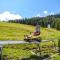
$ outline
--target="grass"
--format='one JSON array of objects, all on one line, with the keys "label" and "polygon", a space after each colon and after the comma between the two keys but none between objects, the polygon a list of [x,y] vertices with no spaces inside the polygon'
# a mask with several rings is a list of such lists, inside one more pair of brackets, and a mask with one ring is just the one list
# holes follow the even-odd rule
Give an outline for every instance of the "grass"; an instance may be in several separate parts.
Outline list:
[{"label": "grass", "polygon": [[[35,27],[30,25],[26,25],[22,24],[12,23],[0,22],[0,40],[23,40],[24,39],[24,35],[29,34],[29,33],[34,31],[35,29]],[[41,35],[39,35],[43,38],[41,39],[45,39],[56,38],[56,39],[60,37],[60,31],[58,31],[54,29],[42,28],[41,26]]]},{"label": "grass", "polygon": [[[29,36],[29,33],[34,31],[35,30],[35,26],[27,25],[14,23],[0,22],[0,40],[23,40],[24,39],[24,35],[28,34]],[[32,48],[35,47],[35,45],[34,44],[30,45],[25,44],[27,45],[22,44],[24,45],[5,45],[5,48],[3,48],[3,55],[8,55],[10,58],[11,56],[14,57],[16,60],[16,57],[23,58],[23,57],[27,57],[31,56],[31,52],[28,50],[23,50],[23,48],[25,48],[27,46]],[[44,28],[41,27],[41,33],[40,38],[41,36],[42,40],[47,40],[52,38],[56,40],[56,45],[58,41],[57,41],[60,37],[60,31],[58,31],[54,29],[50,28],[52,29]],[[44,43],[40,44],[45,46],[47,44],[48,45],[52,45],[52,43],[50,42],[46,43]],[[58,56],[57,54],[56,59],[54,57],[54,60],[58,60],[58,58],[60,58],[59,54]],[[32,47],[32,46],[33,46],[34,47]],[[9,47],[9,48],[8,49],[8,47]],[[11,48],[12,47],[14,48]],[[19,48],[19,49],[18,50],[18,48]]]},{"label": "grass", "polygon": [[[25,57],[27,58],[28,57],[33,54],[30,53],[30,51],[19,49],[8,48],[4,48],[3,51],[3,55],[5,55],[5,52],[6,54],[9,58],[12,57],[14,58],[19,57],[21,59]],[[5,51],[9,51],[7,52]]]},{"label": "grass", "polygon": [[[32,31],[33,29],[32,30],[33,26],[31,27],[31,26],[23,25],[23,24],[16,24],[16,23],[6,23],[5,22],[4,23],[2,22],[2,23],[0,23],[0,40],[22,40],[25,34],[28,34],[29,32]],[[26,27],[30,27],[30,29]],[[31,30],[30,30],[31,29]]]},{"label": "grass", "polygon": [[60,60],[60,55],[57,55],[52,58],[55,60]]}]

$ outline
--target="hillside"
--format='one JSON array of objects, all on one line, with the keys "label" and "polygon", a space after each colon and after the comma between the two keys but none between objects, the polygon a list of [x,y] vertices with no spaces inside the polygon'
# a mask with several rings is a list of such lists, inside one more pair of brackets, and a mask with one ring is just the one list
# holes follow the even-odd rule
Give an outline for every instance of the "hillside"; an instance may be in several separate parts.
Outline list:
[{"label": "hillside", "polygon": [[[0,22],[0,40],[23,40],[24,39],[24,35],[29,34],[29,33],[34,31],[35,30],[35,26],[27,25],[15,23],[10,23],[4,22]],[[57,38],[59,38],[60,36],[60,31],[58,31],[54,29],[42,28],[41,26],[41,33],[40,37],[43,39]]]},{"label": "hillside", "polygon": [[[34,31],[35,30],[35,26],[28,25],[15,23],[14,23],[0,22],[0,40],[23,40],[24,39],[24,35],[29,34],[29,33]],[[3,51],[2,55],[3,54],[4,57],[6,55],[10,58],[8,59],[14,58],[15,59],[19,58],[30,57],[32,55],[31,50],[28,50],[33,48],[37,46],[33,44],[32,45],[28,44],[29,45],[25,44],[21,44],[23,45],[4,45]],[[59,40],[60,35],[60,31],[58,31],[54,29],[50,29],[41,27],[40,30],[41,28],[41,33],[40,37],[43,39],[41,40],[45,39],[49,39],[53,38],[57,40],[58,38]],[[47,45],[53,45],[51,43],[47,43]],[[29,47],[29,49],[25,50],[23,50],[27,47]],[[46,45],[46,42],[45,44],[43,43],[42,45]],[[48,48],[47,51],[51,49],[49,48]],[[58,58],[55,59],[58,60]],[[52,52],[51,50],[50,52]],[[58,55],[57,57],[59,57]]]},{"label": "hillside", "polygon": [[[33,26],[29,26],[21,24],[10,23],[2,22],[0,24],[0,40],[19,40],[23,39],[24,35],[30,33],[28,32],[35,30],[31,28],[35,28]],[[29,27],[29,28],[28,29],[28,27]]]}]

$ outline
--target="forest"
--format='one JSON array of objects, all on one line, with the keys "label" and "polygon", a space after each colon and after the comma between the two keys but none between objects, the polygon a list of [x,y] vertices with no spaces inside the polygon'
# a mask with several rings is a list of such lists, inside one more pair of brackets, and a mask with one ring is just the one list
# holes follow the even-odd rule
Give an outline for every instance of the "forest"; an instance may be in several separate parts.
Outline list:
[{"label": "forest", "polygon": [[43,27],[47,27],[48,24],[50,24],[51,28],[53,28],[59,30],[60,30],[60,14],[57,14],[53,15],[49,15],[45,17],[36,17],[28,18],[20,19],[16,20],[18,19],[12,20],[7,21],[10,22],[23,24],[32,25],[36,25],[37,23],[41,26]]}]

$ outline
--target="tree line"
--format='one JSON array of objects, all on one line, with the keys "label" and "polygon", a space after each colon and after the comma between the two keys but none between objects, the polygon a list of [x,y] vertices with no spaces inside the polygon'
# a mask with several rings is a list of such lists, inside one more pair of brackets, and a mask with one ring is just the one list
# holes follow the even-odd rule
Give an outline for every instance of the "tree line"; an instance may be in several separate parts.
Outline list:
[{"label": "tree line", "polygon": [[8,22],[18,23],[23,24],[32,25],[36,25],[37,23],[41,26],[43,27],[47,27],[48,24],[50,24],[51,28],[56,28],[54,29],[60,30],[60,14],[55,14],[57,15],[49,15],[45,17],[36,17],[28,18],[20,19],[16,20],[18,19],[14,20],[9,20]]}]

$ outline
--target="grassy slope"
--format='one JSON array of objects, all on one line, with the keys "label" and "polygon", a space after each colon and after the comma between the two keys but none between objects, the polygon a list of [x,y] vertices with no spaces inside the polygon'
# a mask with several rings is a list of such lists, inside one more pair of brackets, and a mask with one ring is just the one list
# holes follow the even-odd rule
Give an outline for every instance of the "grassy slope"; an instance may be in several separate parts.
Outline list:
[{"label": "grassy slope", "polygon": [[[29,32],[33,32],[35,28],[36,27],[28,25],[20,24],[12,23],[0,22],[0,40],[23,40],[24,39],[24,35],[27,34],[29,34]],[[57,31],[54,29],[41,28],[41,35],[40,35],[42,38],[43,39],[57,38],[56,39],[60,38],[60,31]],[[12,55],[18,57],[16,56],[24,57],[22,56],[27,56],[27,52],[27,51],[19,50],[20,49],[15,49],[7,48],[9,49],[4,48],[3,51],[3,56],[5,54],[11,56]],[[28,54],[29,52],[28,56],[30,56],[32,54],[28,51]],[[13,51],[14,54],[13,55],[11,51]],[[8,52],[7,53],[7,51],[8,51]],[[56,57],[56,59],[57,59],[57,58]]]},{"label": "grassy slope", "polygon": [[56,55],[54,58],[54,60],[60,60],[60,55]]},{"label": "grassy slope", "polygon": [[9,23],[4,23],[6,22],[2,23],[4,22],[0,23],[0,40],[19,40],[23,39],[24,35],[29,33],[29,32],[33,30],[32,28],[34,27],[32,26],[33,27],[21,24]]},{"label": "grassy slope", "polygon": [[[1,22],[0,25],[0,40],[22,40],[24,36],[25,35],[30,33],[28,32],[33,32],[35,28],[34,26],[26,25],[21,24],[11,23]],[[41,35],[42,39],[56,38],[59,38],[60,36],[60,31],[57,31],[53,29],[41,28]]]}]

